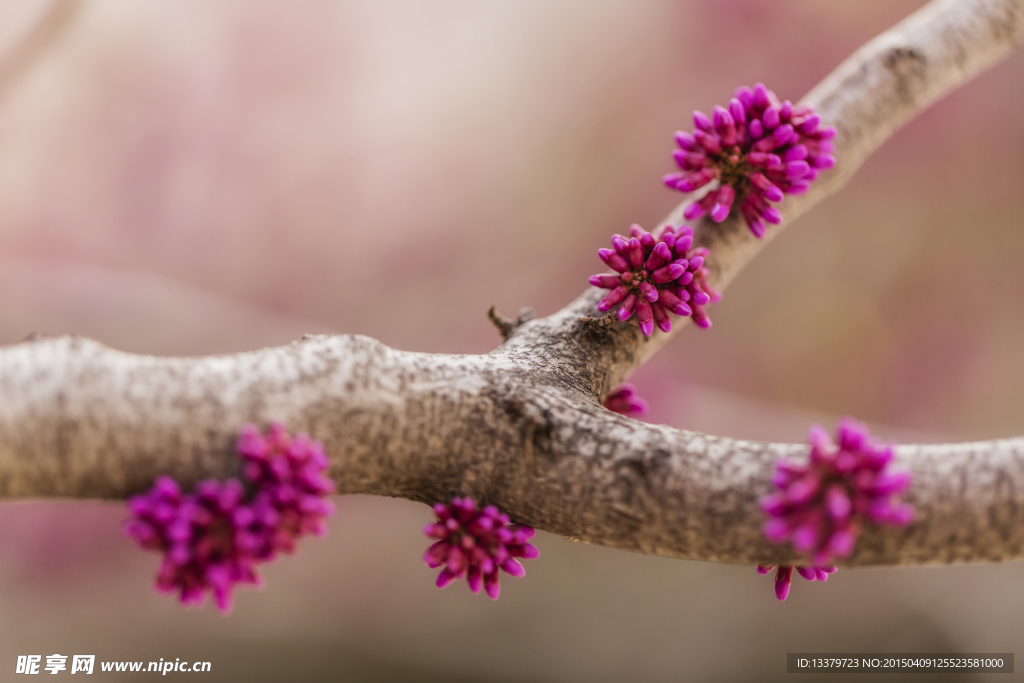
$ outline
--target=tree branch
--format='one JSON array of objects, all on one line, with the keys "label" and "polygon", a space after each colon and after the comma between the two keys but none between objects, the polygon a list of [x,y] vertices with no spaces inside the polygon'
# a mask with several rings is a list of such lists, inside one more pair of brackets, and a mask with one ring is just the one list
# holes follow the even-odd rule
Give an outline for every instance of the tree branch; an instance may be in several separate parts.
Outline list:
[{"label": "tree branch", "polygon": [[[233,446],[242,423],[280,421],[325,441],[340,492],[373,493],[436,503],[461,493],[499,506],[518,521],[585,541],[654,554],[740,563],[793,563],[799,558],[762,540],[757,500],[766,493],[776,458],[805,456],[806,446],[738,441],[642,423],[604,410],[599,400],[669,338],[662,332],[645,339],[633,324],[594,324],[599,291],[590,290],[557,314],[544,319],[508,321],[508,341],[489,355],[461,356],[400,352],[359,336],[308,337],[289,346],[223,357],[159,358],[125,353],[76,337],[37,339],[0,350],[0,495],[121,498],[147,488],[157,474],[170,474],[184,483],[238,472]],[[1024,0],[938,0],[865,46],[808,95],[826,122],[837,126],[838,169],[821,177],[806,195],[784,202],[782,210],[789,222],[840,187],[879,143],[934,100],[1004,56],[1024,38]],[[1024,543],[1024,438],[971,444],[899,447],[896,457],[914,473],[914,485],[905,498],[917,508],[917,522],[904,529],[864,530],[850,565],[990,560],[1021,556]],[[712,283],[722,289],[764,244],[732,217],[723,224],[700,223],[697,241],[711,248]],[[678,225],[679,208],[669,220]]]}]

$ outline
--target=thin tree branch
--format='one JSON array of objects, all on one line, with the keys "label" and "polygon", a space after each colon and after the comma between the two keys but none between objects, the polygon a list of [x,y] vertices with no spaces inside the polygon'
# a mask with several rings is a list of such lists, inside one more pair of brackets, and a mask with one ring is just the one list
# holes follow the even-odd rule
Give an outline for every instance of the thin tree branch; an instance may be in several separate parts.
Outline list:
[{"label": "thin tree branch", "polygon": [[[741,563],[794,562],[799,558],[762,540],[757,500],[768,491],[772,468],[778,456],[804,457],[806,446],[739,441],[642,423],[603,409],[603,395],[667,341],[663,333],[646,340],[632,324],[596,324],[596,289],[549,318],[527,321],[521,316],[505,344],[483,357],[400,352],[359,336],[308,337],[289,346],[230,356],[195,358],[160,358],[123,353],[79,337],[43,338],[0,349],[0,495],[122,498],[147,487],[158,474],[171,474],[184,483],[238,472],[232,445],[242,424],[280,421],[326,442],[339,491],[379,494],[435,503],[461,493],[499,506],[518,521],[589,542],[660,555]],[[838,127],[837,170],[822,177],[806,195],[786,202],[782,209],[789,222],[840,187],[861,162],[899,126],[943,94],[1009,53],[1024,37],[1024,0],[939,0],[862,48],[809,95],[827,122]],[[971,444],[900,447],[896,456],[915,476],[907,500],[917,507],[917,521],[906,529],[864,530],[849,564],[890,564],[1002,559],[1021,556],[1024,542],[1024,438]],[[699,241],[712,248],[713,283],[723,288],[764,244],[732,218],[721,225],[700,224]]]}]

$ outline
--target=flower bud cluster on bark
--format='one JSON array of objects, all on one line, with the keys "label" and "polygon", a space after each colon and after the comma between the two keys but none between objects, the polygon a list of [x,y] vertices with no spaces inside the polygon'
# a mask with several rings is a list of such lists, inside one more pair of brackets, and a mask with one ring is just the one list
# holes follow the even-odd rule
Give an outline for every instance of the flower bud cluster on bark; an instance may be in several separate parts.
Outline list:
[{"label": "flower bud cluster on bark", "polygon": [[321,443],[301,434],[293,439],[281,425],[274,424],[265,436],[252,426],[245,426],[236,448],[241,457],[245,484],[235,478],[222,482],[212,479],[199,482],[192,493],[183,494],[180,485],[168,475],[159,477],[149,492],[131,498],[128,504],[132,517],[125,524],[125,531],[145,549],[156,550],[164,556],[154,587],[160,592],[177,594],[185,606],[201,605],[211,592],[218,608],[225,613],[231,610],[233,590],[237,584],[263,585],[256,566],[274,559],[280,553],[294,553],[296,539],[307,534],[322,535],[326,533],[326,517],[333,513],[333,504],[325,498],[334,491],[334,483],[324,474],[330,465]]},{"label": "flower bud cluster on bark", "polygon": [[785,194],[802,195],[821,171],[834,167],[833,140],[837,132],[833,126],[823,126],[811,103],[794,106],[790,101],[780,102],[772,91],[759,82],[753,89],[746,86],[738,88],[726,107],[714,106],[712,118],[697,110],[693,115],[695,130],[691,133],[677,131],[676,138],[679,148],[672,153],[680,171],[664,176],[663,181],[670,188],[689,193],[716,182],[703,198],[686,207],[683,218],[691,221],[709,213],[713,221],[723,222],[736,202],[752,233],[759,238],[765,234],[766,223],[781,223],[781,213],[768,202],[780,202]]}]

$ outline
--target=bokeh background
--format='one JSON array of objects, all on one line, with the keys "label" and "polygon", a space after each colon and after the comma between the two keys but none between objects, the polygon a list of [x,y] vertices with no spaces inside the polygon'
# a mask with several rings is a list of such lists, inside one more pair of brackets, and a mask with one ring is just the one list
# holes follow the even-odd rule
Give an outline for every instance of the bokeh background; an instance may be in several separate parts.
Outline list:
[{"label": "bokeh background", "polygon": [[[120,349],[155,354],[217,354],[286,343],[307,332],[361,333],[409,350],[480,353],[499,342],[484,313],[492,303],[508,314],[527,304],[548,315],[576,296],[601,266],[594,251],[631,222],[654,226],[679,199],[658,181],[671,167],[672,131],[689,125],[690,111],[725,101],[735,86],[763,80],[784,98],[798,99],[854,49],[922,4],[919,0],[468,0],[402,1],[121,0],[0,0],[0,343],[14,343],[32,331],[86,334]],[[328,538],[305,541],[299,555],[268,567],[266,591],[240,593],[233,616],[185,610],[149,589],[158,560],[121,536],[122,504],[13,501],[0,505],[0,680],[12,679],[17,654],[96,654],[99,660],[210,659],[209,681],[596,681],[783,680],[786,651],[1006,652],[1024,643],[1024,565],[998,565],[841,571],[824,585],[797,580],[785,604],[752,568],[644,557],[539,534],[542,556],[493,603],[457,585],[439,593],[421,559],[428,508],[407,501],[355,496],[342,498]],[[713,331],[688,328],[632,379],[653,405],[649,420],[736,437],[800,441],[809,423],[854,414],[886,438],[939,441],[1024,434],[1024,192],[1024,55],[1018,54],[928,110],[869,160],[846,189],[785,230],[736,281],[712,312]],[[950,674],[913,680],[988,680]]]}]

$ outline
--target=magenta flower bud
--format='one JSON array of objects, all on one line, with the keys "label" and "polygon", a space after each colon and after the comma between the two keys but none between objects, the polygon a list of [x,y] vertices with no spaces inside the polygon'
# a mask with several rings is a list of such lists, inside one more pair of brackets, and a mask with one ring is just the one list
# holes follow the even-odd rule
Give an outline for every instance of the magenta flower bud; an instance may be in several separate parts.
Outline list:
[{"label": "magenta flower bud", "polygon": [[801,133],[806,134],[812,134],[818,131],[821,121],[820,115],[816,114],[812,114],[802,121],[799,127]]},{"label": "magenta flower bud", "polygon": [[606,312],[621,302],[626,298],[630,291],[629,287],[625,285],[618,285],[598,303],[598,310],[602,312]]},{"label": "magenta flower bud", "polygon": [[790,591],[793,568],[792,566],[780,566],[776,572],[775,587],[775,592],[778,600],[782,601],[786,600]]},{"label": "magenta flower bud", "polygon": [[636,237],[633,237],[629,240],[628,249],[626,256],[630,266],[634,270],[642,267],[644,262],[644,251],[639,241]]},{"label": "magenta flower bud", "polygon": [[672,260],[672,254],[667,244],[663,241],[654,245],[649,256],[646,261],[644,267],[649,271],[657,270]]},{"label": "magenta flower bud", "polygon": [[770,519],[763,525],[762,530],[765,537],[770,541],[777,543],[783,542],[789,538],[791,534],[789,527],[784,520],[778,519]]},{"label": "magenta flower bud", "polygon": [[731,98],[728,104],[728,111],[736,126],[738,127],[746,123],[746,116],[745,109],[741,101],[736,98]]},{"label": "magenta flower bud", "polygon": [[710,213],[712,220],[719,222],[724,221],[730,212],[735,195],[735,192],[731,186],[726,185],[719,188],[714,205]]},{"label": "magenta flower bud", "polygon": [[665,289],[660,291],[659,304],[666,309],[678,315],[687,316],[691,315],[692,311],[682,300],[676,293],[669,289]]},{"label": "magenta flower bud", "polygon": [[646,299],[640,298],[637,302],[636,311],[641,330],[645,336],[650,336],[653,332],[653,315],[650,304]]},{"label": "magenta flower bud", "polygon": [[500,566],[504,571],[514,577],[519,578],[525,575],[525,571],[522,565],[517,561],[515,559],[509,558]]},{"label": "magenta flower bud", "polygon": [[748,154],[746,160],[750,166],[767,170],[772,169],[781,164],[781,160],[775,155],[764,152],[753,151]]},{"label": "magenta flower bud", "polygon": [[672,189],[681,189],[677,186],[683,181],[684,174],[680,173],[670,173],[663,176],[662,179],[663,184]]},{"label": "magenta flower bud", "polygon": [[706,115],[699,111],[693,111],[693,119],[695,128],[699,131],[708,132],[712,130],[712,124]]},{"label": "magenta flower bud", "polygon": [[817,580],[817,574],[815,568],[808,566],[797,566],[796,571],[804,578],[810,581],[814,581]]},{"label": "magenta flower bud", "polygon": [[641,295],[648,301],[653,303],[658,300],[658,289],[649,282],[641,282],[639,287]]},{"label": "magenta flower bud", "polygon": [[774,94],[761,83],[756,83],[753,89],[753,101],[755,105],[763,110],[776,101]]},{"label": "magenta flower bud", "polygon": [[719,137],[710,133],[707,133],[701,130],[694,130],[694,137],[703,149],[712,154],[717,155],[722,154],[723,147]]},{"label": "magenta flower bud", "polygon": [[686,207],[684,211],[684,220],[695,220],[701,217],[707,213],[707,211],[700,202],[695,202]]},{"label": "magenta flower bud", "polygon": [[825,499],[826,507],[830,515],[838,522],[843,522],[849,517],[852,509],[852,504],[845,488],[838,483],[829,487],[825,495]]},{"label": "magenta flower bud", "polygon": [[690,150],[696,146],[696,140],[691,134],[683,131],[676,131],[675,138],[678,146],[683,150]]},{"label": "magenta flower bud", "polygon": [[621,276],[609,274],[599,274],[591,276],[588,280],[589,283],[594,286],[607,289],[614,289],[622,284]]},{"label": "magenta flower bud", "polygon": [[[515,556],[520,557],[523,559],[534,559],[539,557],[539,549],[529,543],[521,543],[521,549]],[[531,533],[532,529],[530,529]]]},{"label": "magenta flower bud", "polygon": [[713,109],[713,125],[716,132],[722,137],[725,128],[735,128],[735,123],[731,115],[727,109],[716,104]]},{"label": "magenta flower bud", "polygon": [[716,105],[713,111],[713,122],[715,131],[724,146],[736,145],[737,141],[737,133],[735,123],[729,111],[720,106]]},{"label": "magenta flower bud", "polygon": [[[770,516],[776,516],[785,510],[792,502],[787,495],[773,494],[762,497],[759,503],[759,507]],[[785,478],[787,482],[790,478],[786,476]]]},{"label": "magenta flower bud", "polygon": [[437,588],[442,589],[446,587],[456,580],[457,577],[451,573],[448,569],[443,569],[438,576],[435,583]]},{"label": "magenta flower bud", "polygon": [[624,258],[612,250],[606,249],[598,249],[598,256],[611,268],[617,272],[624,273],[630,270],[630,265]]},{"label": "magenta flower bud", "polygon": [[827,558],[834,557],[845,557],[851,554],[854,548],[855,542],[855,537],[853,533],[850,529],[841,529],[834,532],[829,539],[825,550],[819,554],[825,559],[820,561],[827,561]]},{"label": "magenta flower bud", "polygon": [[818,544],[819,534],[816,524],[808,523],[793,530],[790,536],[791,541],[795,550],[802,553],[808,553]]},{"label": "magenta flower bud", "polygon": [[783,194],[781,190],[770,181],[760,172],[750,174],[750,180],[752,184],[763,193],[766,199],[773,201],[781,201]]},{"label": "magenta flower bud", "polygon": [[[789,143],[794,132],[792,126],[788,124],[784,124],[774,129],[771,136],[768,136],[754,143],[753,149],[763,152],[770,152],[781,149]],[[772,152],[777,155],[779,152]]]},{"label": "magenta flower bud", "polygon": [[637,293],[632,292],[627,295],[619,309],[617,315],[619,320],[624,322],[630,318],[635,310],[636,303],[639,299]]},{"label": "magenta flower bud", "polygon": [[762,115],[761,120],[765,128],[769,130],[772,130],[778,127],[780,123],[779,110],[773,107],[769,107]]},{"label": "magenta flower bud", "polygon": [[659,302],[651,303],[651,309],[654,321],[658,328],[667,333],[671,331],[671,320],[665,307]]},{"label": "magenta flower bud", "polygon": [[496,573],[490,576],[485,576],[484,580],[485,590],[486,594],[493,600],[497,600],[500,596],[500,587]]},{"label": "magenta flower bud", "polygon": [[686,271],[686,267],[675,263],[672,263],[655,271],[651,274],[653,282],[660,284],[668,283],[678,279]]},{"label": "magenta flower bud", "polygon": [[790,484],[786,490],[786,497],[789,502],[795,504],[802,504],[811,499],[819,492],[820,480],[816,473],[811,472]]},{"label": "magenta flower bud", "polygon": [[702,187],[712,181],[717,175],[717,170],[706,168],[702,168],[701,170],[676,182],[676,189],[685,192],[692,192]]},{"label": "magenta flower bud", "polygon": [[911,482],[911,476],[909,472],[887,472],[887,473],[876,475],[870,484],[862,487],[862,492],[875,496],[890,496],[904,492],[909,486]]},{"label": "magenta flower bud", "polygon": [[810,162],[813,167],[822,170],[832,169],[836,163],[835,157],[829,154],[820,154],[811,157]]},{"label": "magenta flower bud", "polygon": [[786,166],[786,172],[788,178],[797,179],[805,175],[810,172],[810,165],[805,161],[800,160],[789,162]]},{"label": "magenta flower bud", "polygon": [[806,145],[798,144],[788,149],[782,156],[783,161],[788,162],[804,160],[808,158],[808,151]]},{"label": "magenta flower bud", "polygon": [[153,497],[172,502],[178,502],[181,498],[181,491],[179,485],[174,479],[165,475],[161,475],[155,480],[152,493]]}]

